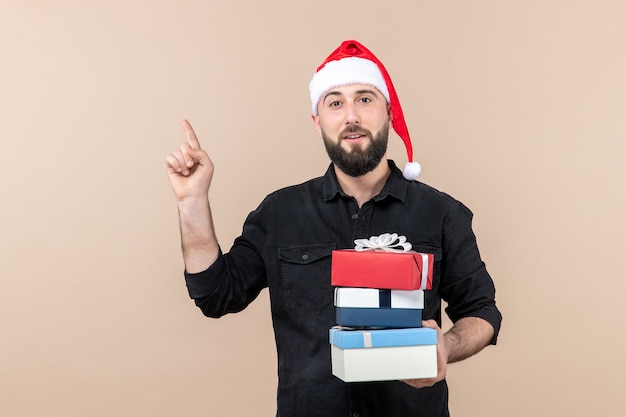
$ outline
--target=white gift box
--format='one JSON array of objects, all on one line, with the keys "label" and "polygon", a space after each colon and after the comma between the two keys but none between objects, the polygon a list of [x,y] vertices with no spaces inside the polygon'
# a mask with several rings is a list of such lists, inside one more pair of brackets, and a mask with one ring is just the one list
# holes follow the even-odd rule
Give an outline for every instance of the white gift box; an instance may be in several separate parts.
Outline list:
[{"label": "white gift box", "polygon": [[346,287],[336,287],[334,301],[336,307],[363,308],[393,308],[424,309],[424,290],[394,290]]},{"label": "white gift box", "polygon": [[428,328],[393,329],[377,330],[345,330],[334,328],[330,331],[332,374],[346,382],[378,381],[423,378],[434,378],[437,374],[437,335],[436,330]]}]

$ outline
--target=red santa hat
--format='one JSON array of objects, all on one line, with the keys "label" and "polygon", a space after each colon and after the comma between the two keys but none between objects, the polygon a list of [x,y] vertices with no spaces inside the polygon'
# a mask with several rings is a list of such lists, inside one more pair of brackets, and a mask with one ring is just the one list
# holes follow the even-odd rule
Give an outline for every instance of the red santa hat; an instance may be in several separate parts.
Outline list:
[{"label": "red santa hat", "polygon": [[390,76],[383,65],[374,54],[358,42],[354,40],[346,40],[328,56],[324,62],[319,66],[310,83],[309,88],[313,114],[318,114],[318,104],[323,94],[332,88],[345,85],[356,84],[370,85],[378,89],[390,104],[392,116],[392,127],[405,144],[408,160],[403,172],[404,177],[410,180],[415,180],[421,172],[421,167],[419,163],[413,161],[413,149],[401,106]]}]

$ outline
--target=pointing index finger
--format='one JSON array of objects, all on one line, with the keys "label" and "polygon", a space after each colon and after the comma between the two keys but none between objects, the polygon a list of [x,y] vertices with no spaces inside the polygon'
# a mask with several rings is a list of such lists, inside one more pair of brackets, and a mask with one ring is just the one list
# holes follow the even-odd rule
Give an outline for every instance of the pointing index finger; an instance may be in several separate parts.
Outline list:
[{"label": "pointing index finger", "polygon": [[190,123],[186,119],[182,119],[181,123],[186,136],[186,140],[190,147],[195,150],[200,150],[201,148],[199,141]]}]

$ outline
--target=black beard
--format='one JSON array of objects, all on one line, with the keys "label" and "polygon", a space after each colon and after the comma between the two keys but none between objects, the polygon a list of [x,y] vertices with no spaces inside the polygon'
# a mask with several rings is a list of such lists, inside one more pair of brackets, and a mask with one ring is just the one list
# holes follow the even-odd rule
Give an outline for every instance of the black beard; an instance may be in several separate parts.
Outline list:
[{"label": "black beard", "polygon": [[[357,177],[364,175],[376,168],[386,153],[388,142],[388,127],[381,129],[374,138],[369,131],[362,130],[357,127],[353,127],[347,131],[366,135],[371,144],[364,149],[360,147],[355,147],[349,152],[341,147],[341,138],[337,141],[332,141],[322,130],[322,135],[327,153],[330,159],[341,171],[350,176]],[[343,137],[344,133],[338,136]]]}]

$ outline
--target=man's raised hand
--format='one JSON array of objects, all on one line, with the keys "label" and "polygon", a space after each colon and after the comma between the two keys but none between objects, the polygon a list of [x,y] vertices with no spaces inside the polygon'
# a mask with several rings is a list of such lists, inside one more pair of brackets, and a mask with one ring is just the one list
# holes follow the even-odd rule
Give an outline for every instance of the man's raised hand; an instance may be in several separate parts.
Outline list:
[{"label": "man's raised hand", "polygon": [[192,198],[199,198],[206,199],[214,171],[214,166],[208,155],[201,147],[197,137],[190,123],[186,120],[182,120],[181,124],[185,133],[186,138],[179,148],[166,157],[166,166],[171,186],[178,201],[181,202]]}]

